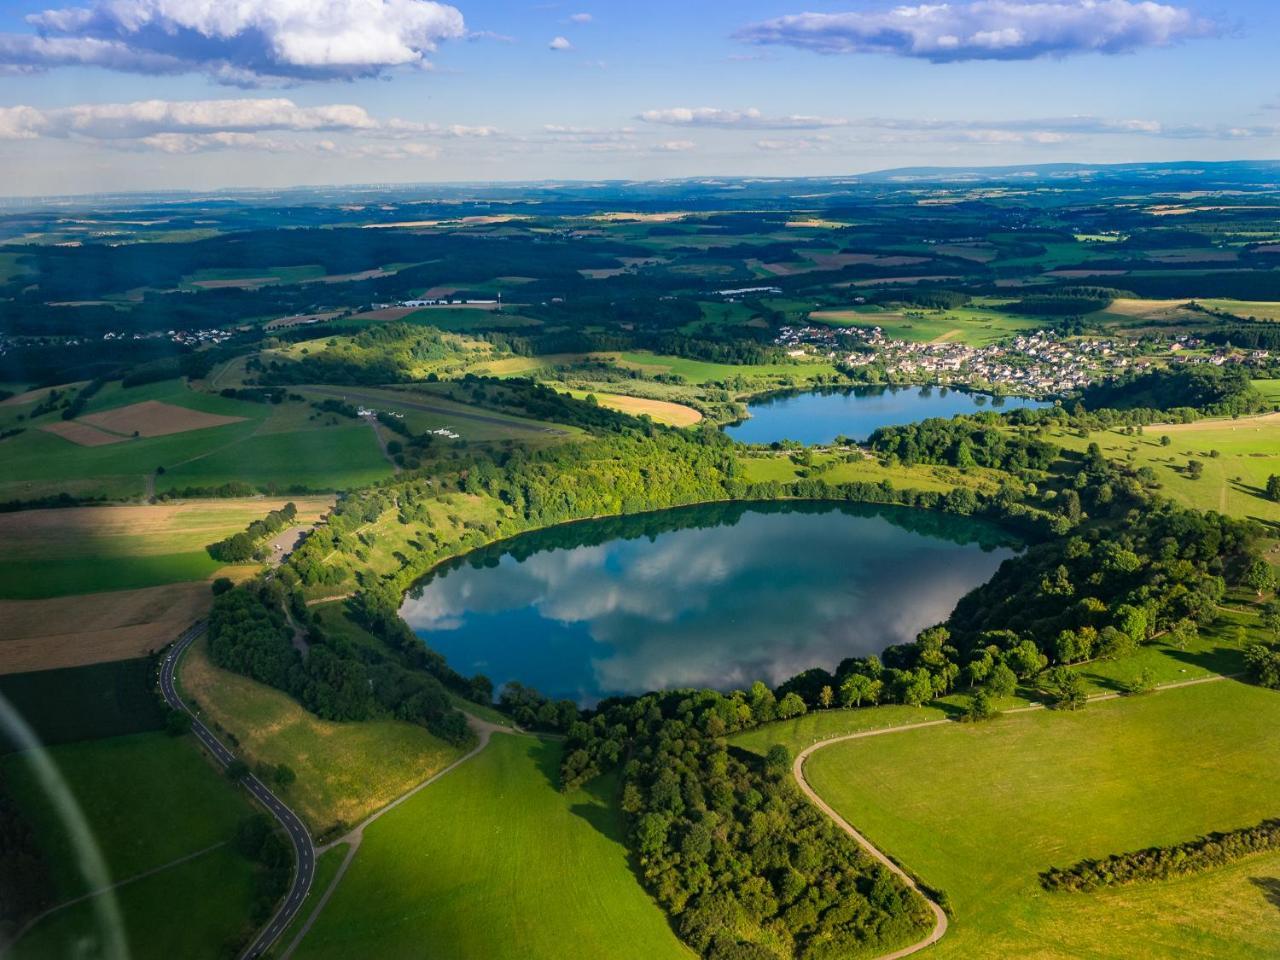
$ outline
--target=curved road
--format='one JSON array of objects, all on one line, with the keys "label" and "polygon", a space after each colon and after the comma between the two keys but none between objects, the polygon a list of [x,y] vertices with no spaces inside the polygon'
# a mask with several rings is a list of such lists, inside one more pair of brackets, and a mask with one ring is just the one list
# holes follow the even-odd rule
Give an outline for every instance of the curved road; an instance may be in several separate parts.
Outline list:
[{"label": "curved road", "polygon": [[[257,777],[250,773],[241,783],[255,799],[275,817],[284,828],[294,848],[296,867],[291,885],[282,905],[241,955],[245,960],[258,957],[267,951],[299,911],[311,887],[315,868],[315,852],[309,833],[300,818],[277,798]],[[179,637],[162,660],[160,672],[161,691],[167,704],[174,709],[184,711],[192,717],[192,733],[223,767],[235,760],[236,756],[220,742],[182,700],[175,684],[176,667],[183,653],[206,629],[202,622],[190,628]]]}]

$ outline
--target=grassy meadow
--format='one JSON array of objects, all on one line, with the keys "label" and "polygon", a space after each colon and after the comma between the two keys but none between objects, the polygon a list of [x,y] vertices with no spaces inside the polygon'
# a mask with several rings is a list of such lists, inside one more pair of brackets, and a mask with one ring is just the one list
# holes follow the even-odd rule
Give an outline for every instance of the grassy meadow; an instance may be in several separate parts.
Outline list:
[{"label": "grassy meadow", "polygon": [[1011,314],[979,303],[970,306],[946,310],[912,311],[910,315],[900,310],[870,306],[857,306],[845,309],[826,309],[813,312],[809,317],[811,322],[834,327],[881,327],[886,338],[914,342],[952,342],[980,346],[1021,333],[1042,328],[1044,320]]},{"label": "grassy meadow", "polygon": [[1089,894],[1048,894],[1038,884],[1038,872],[1081,859],[1191,839],[1210,831],[1244,826],[1275,815],[1274,800],[1280,793],[1280,698],[1273,692],[1228,680],[1091,705],[1077,713],[1043,711],[1007,716],[983,725],[953,724],[832,745],[813,755],[805,768],[812,787],[875,843],[950,897],[956,911],[949,933],[931,955],[978,960],[1013,957],[1149,960],[1190,956],[1231,960],[1270,955],[1280,934],[1280,914],[1266,893],[1280,870],[1280,854],[1259,855],[1225,868],[1171,882],[1126,886]]},{"label": "grassy meadow", "polygon": [[295,954],[298,960],[350,957],[354,954],[385,957],[419,956],[427,943],[435,960],[564,960],[692,958],[671,931],[660,908],[650,900],[633,875],[621,837],[621,815],[613,801],[614,778],[601,778],[584,790],[563,795],[557,787],[560,746],[556,741],[497,733],[483,752],[370,826],[353,863],[326,908]]},{"label": "grassy meadow", "polygon": [[192,645],[180,665],[179,679],[188,702],[199,709],[205,721],[233,737],[240,752],[251,765],[287,763],[298,779],[279,793],[316,834],[340,824],[352,825],[454,761],[463,751],[440,740],[420,726],[393,720],[344,723],[324,721],[311,714],[286,694],[216,667],[209,661],[202,641]]},{"label": "grassy meadow", "polygon": [[[1085,439],[1069,431],[1050,431],[1048,440],[1065,448],[1082,451],[1096,441],[1107,458],[1130,463],[1136,467],[1149,466],[1154,470],[1164,495],[1192,508],[1257,519],[1272,523],[1280,521],[1280,504],[1266,499],[1263,494],[1268,476],[1280,472],[1280,416],[1268,416],[1199,421],[1189,424],[1150,425],[1144,428],[1142,436],[1127,436],[1116,430],[1095,432]],[[1195,480],[1185,469],[1192,458],[1201,463],[1204,475]],[[1170,436],[1170,446],[1160,445],[1163,435]]]},{"label": "grassy meadow", "polygon": [[[48,752],[89,824],[105,862],[110,883],[122,883],[149,871],[165,868],[117,888],[115,895],[132,955],[141,958],[185,957],[219,959],[227,940],[243,933],[254,890],[256,867],[228,846],[239,821],[254,811],[246,795],[231,785],[203,758],[190,738],[174,738],[160,732],[54,746]],[[23,753],[0,759],[9,789],[30,822],[50,868],[57,902],[65,902],[91,891],[81,871],[79,855]],[[16,958],[70,958],[84,956],[77,939],[93,934],[97,914],[94,902],[86,900],[53,913],[33,927],[10,954]],[[174,891],[195,891],[188,908],[174,909]],[[179,865],[173,861],[214,848]]]}]

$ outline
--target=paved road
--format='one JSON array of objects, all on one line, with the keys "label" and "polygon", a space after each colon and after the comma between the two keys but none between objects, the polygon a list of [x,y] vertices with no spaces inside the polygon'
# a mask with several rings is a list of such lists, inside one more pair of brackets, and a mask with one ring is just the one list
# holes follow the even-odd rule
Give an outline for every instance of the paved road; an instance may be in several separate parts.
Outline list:
[{"label": "paved road", "polygon": [[[293,845],[296,865],[291,886],[281,907],[254,939],[241,956],[246,960],[258,957],[267,951],[299,911],[311,887],[315,866],[315,851],[306,827],[297,815],[280,801],[256,776],[250,774],[242,782],[251,795],[280,822]],[[200,622],[183,633],[169,650],[161,664],[160,681],[163,696],[170,707],[192,715],[192,733],[224,768],[236,758],[191,711],[179,696],[175,681],[176,666],[187,647],[205,632],[205,625]]]},{"label": "paved road", "polygon": [[368,405],[373,408],[391,406],[436,414],[460,421],[469,421],[490,424],[516,431],[563,436],[568,435],[569,431],[540,425],[534,422],[521,422],[523,418],[513,414],[508,417],[502,417],[469,411],[459,406],[445,406],[418,398],[411,394],[398,395],[378,395],[361,392],[358,388],[350,390],[309,385],[303,387],[307,392]]}]

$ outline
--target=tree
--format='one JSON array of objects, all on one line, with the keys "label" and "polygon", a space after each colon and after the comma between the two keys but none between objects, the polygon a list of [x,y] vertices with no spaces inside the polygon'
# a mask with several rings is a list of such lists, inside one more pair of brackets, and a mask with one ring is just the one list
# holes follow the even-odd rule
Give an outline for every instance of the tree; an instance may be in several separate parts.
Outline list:
[{"label": "tree", "polygon": [[1200,479],[1203,475],[1203,464],[1197,460],[1192,460],[1188,462],[1186,470],[1188,477],[1192,479]]},{"label": "tree", "polygon": [[859,707],[865,702],[870,705],[878,703],[882,692],[883,685],[882,681],[860,674],[851,674],[842,683],[840,688],[842,703],[847,707]]},{"label": "tree", "polygon": [[165,717],[165,728],[167,733],[172,736],[180,736],[190,731],[192,726],[192,718],[185,710],[169,710]]},{"label": "tree", "polygon": [[1153,689],[1156,685],[1155,676],[1152,670],[1148,667],[1144,667],[1135,677],[1125,683],[1125,691],[1132,695],[1147,692]]},{"label": "tree", "polygon": [[1011,696],[1015,691],[1017,684],[1017,678],[1013,670],[1006,663],[1001,662],[996,664],[986,682],[985,688],[990,695],[995,698]]},{"label": "tree", "polygon": [[1266,592],[1275,591],[1277,584],[1277,579],[1274,571],[1265,559],[1258,557],[1253,560],[1247,569],[1243,579],[1245,585],[1255,590],[1260,600]]},{"label": "tree", "polygon": [[1170,446],[1172,443],[1171,437],[1167,435],[1162,435],[1159,442],[1161,446],[1166,447]]},{"label": "tree", "polygon": [[1273,474],[1268,477],[1265,487],[1265,493],[1267,498],[1273,501],[1280,502],[1280,475]]},{"label": "tree", "polygon": [[234,782],[238,782],[249,776],[250,770],[246,762],[240,759],[233,759],[227,766],[225,772],[226,777]]},{"label": "tree", "polygon": [[1197,639],[1199,632],[1195,621],[1188,618],[1183,618],[1176,622],[1169,630],[1170,641],[1180,650],[1185,651],[1191,642]]},{"label": "tree", "polygon": [[1065,666],[1056,666],[1049,670],[1046,676],[1046,686],[1054,701],[1054,705],[1061,709],[1075,710],[1084,707],[1087,701],[1083,678],[1076,672]]},{"label": "tree", "polygon": [[824,685],[819,694],[819,704],[824,709],[830,709],[834,700],[834,694],[830,685]]},{"label": "tree", "polygon": [[765,768],[768,775],[775,779],[781,779],[791,767],[791,756],[787,746],[780,744],[774,744],[767,752],[765,758]]},{"label": "tree", "polygon": [[219,596],[229,591],[234,587],[234,583],[230,578],[224,577],[218,577],[212,582],[211,589],[214,596]]},{"label": "tree", "polygon": [[283,763],[279,763],[273,772],[273,780],[280,788],[286,788],[291,785],[296,781],[296,774],[290,767]]},{"label": "tree", "polygon": [[971,697],[967,705],[963,719],[967,722],[979,722],[989,720],[1000,715],[987,691],[979,688]]},{"label": "tree", "polygon": [[1273,646],[1256,642],[1245,649],[1245,662],[1251,676],[1263,686],[1273,689],[1280,689],[1280,650]]},{"label": "tree", "polygon": [[787,693],[778,704],[777,715],[780,719],[790,719],[804,714],[807,710],[804,700],[793,691]]}]

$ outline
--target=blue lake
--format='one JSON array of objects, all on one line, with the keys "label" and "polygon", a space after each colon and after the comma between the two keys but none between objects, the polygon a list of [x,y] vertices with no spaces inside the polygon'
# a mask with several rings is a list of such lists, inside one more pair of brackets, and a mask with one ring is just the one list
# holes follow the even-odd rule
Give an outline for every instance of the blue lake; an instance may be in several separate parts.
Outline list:
[{"label": "blue lake", "polygon": [[442,568],[411,589],[400,612],[417,634],[464,674],[485,673],[498,685],[514,679],[552,696],[591,705],[604,696],[692,686],[730,689],[761,679],[773,684],[812,666],[834,669],[843,658],[877,653],[946,618],[961,595],[990,578],[1001,561],[1013,554],[1017,542],[990,524],[921,511],[845,504],[773,503],[712,505],[566,525],[530,534],[472,553]]},{"label": "blue lake", "polygon": [[1049,406],[1046,402],[1012,397],[998,397],[939,387],[867,387],[818,390],[775,395],[748,404],[749,419],[725,428],[728,435],[741,442],[763,444],[790,439],[806,444],[827,444],[842,435],[860,443],[879,427],[907,424],[935,417],[948,417],[983,410],[1001,411]]}]

